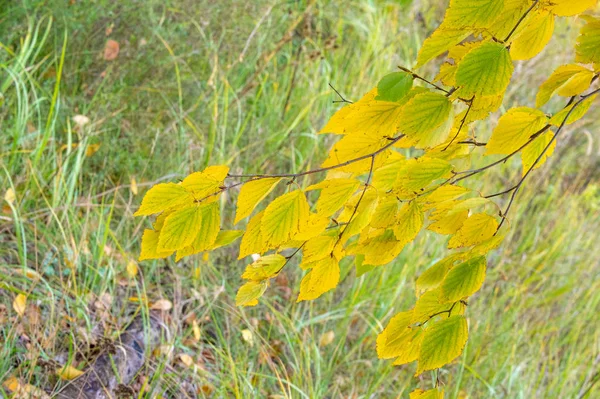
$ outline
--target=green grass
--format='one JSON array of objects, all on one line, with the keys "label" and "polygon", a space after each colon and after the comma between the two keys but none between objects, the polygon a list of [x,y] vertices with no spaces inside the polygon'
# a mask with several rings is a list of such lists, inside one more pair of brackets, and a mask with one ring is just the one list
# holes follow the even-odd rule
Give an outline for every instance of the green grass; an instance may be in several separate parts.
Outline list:
[{"label": "green grass", "polygon": [[[154,358],[150,365],[157,370],[146,396],[184,394],[187,384],[213,392],[211,397],[380,398],[405,397],[415,386],[429,387],[436,375],[414,379],[415,366],[396,367],[375,357],[375,337],[392,314],[414,304],[414,278],[445,254],[443,238],[423,233],[391,264],[357,278],[351,264],[345,264],[339,289],[311,303],[294,303],[302,272],[290,267],[270,288],[257,308],[239,309],[233,301],[244,263],[236,261],[236,249],[227,249],[208,257],[140,263],[140,277],[130,282],[125,275],[127,261],[137,258],[142,230],[150,221],[132,217],[145,189],[157,181],[173,181],[208,164],[226,163],[235,171],[257,172],[296,171],[318,164],[335,138],[315,134],[337,107],[329,82],[349,99],[357,99],[397,65],[411,66],[422,39],[437,25],[444,9],[434,1],[404,5],[396,1],[316,1],[307,13],[307,2],[173,0],[165,2],[16,2],[0,1],[0,194],[12,187],[18,199],[11,205],[4,201],[0,222],[0,382],[17,375],[35,386],[53,386],[54,378],[40,366],[39,359],[65,361],[71,356],[83,367],[89,348],[102,335],[113,339],[138,306],[129,297],[168,298],[175,304],[169,316],[172,340],[169,354]],[[589,388],[586,398],[599,396],[600,339],[597,316],[600,305],[600,248],[596,242],[600,226],[600,162],[597,132],[600,112],[594,108],[582,121],[568,128],[552,158],[528,180],[511,212],[512,234],[491,256],[486,285],[469,303],[470,340],[464,354],[439,376],[448,385],[446,398],[577,398]],[[537,85],[557,66],[572,60],[572,43],[581,22],[559,21],[553,41],[540,57],[517,65],[514,79],[522,82],[509,90],[504,105],[533,105]],[[517,180],[520,170],[517,160],[469,183],[489,194]],[[103,61],[102,51],[107,38],[118,40],[122,49],[116,61]],[[27,293],[30,305],[23,320],[18,318],[11,305],[17,293]],[[231,197],[222,198],[224,225],[234,221]],[[189,353],[198,365],[185,368],[177,357]],[[492,124],[477,125],[477,137],[488,137]],[[77,113],[92,121],[81,129],[72,120]],[[193,340],[192,315],[201,328],[201,341]],[[333,331],[333,342],[321,346],[322,335]],[[243,339],[241,330],[251,331],[253,346]],[[99,144],[99,151],[87,157],[86,147]],[[136,196],[129,185],[134,177],[140,190]],[[24,270],[35,270],[41,278],[26,277]],[[306,11],[309,23],[296,23]]]}]

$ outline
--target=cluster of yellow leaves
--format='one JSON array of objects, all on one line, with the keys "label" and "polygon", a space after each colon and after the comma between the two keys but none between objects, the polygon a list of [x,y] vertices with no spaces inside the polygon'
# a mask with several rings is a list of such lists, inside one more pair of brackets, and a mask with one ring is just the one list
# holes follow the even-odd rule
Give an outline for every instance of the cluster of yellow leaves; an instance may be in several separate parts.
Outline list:
[{"label": "cluster of yellow leaves", "polygon": [[[420,275],[416,283],[417,300],[413,308],[395,315],[377,339],[377,351],[381,358],[395,358],[394,365],[418,361],[417,374],[447,365],[460,355],[469,335],[465,301],[482,287],[486,272],[486,253],[500,245],[506,233],[497,215],[505,219],[491,199],[458,184],[457,176],[470,172],[470,158],[480,145],[470,125],[500,108],[513,73],[513,61],[530,59],[540,53],[553,36],[555,17],[576,15],[595,6],[596,0],[569,1],[565,0],[451,0],[441,26],[424,42],[417,58],[417,69],[445,52],[449,53],[435,80],[450,88],[437,87],[407,69],[387,75],[361,99],[338,110],[319,132],[340,135],[319,169],[296,175],[257,175],[227,187],[224,182],[229,176],[227,166],[212,166],[188,176],[180,183],[165,183],[154,186],[146,194],[136,215],[158,215],[151,229],[144,230],[140,260],[164,258],[176,252],[176,259],[230,244],[243,234],[238,259],[253,256],[241,277],[246,281],[237,292],[236,304],[253,307],[293,256],[302,256],[299,267],[306,272],[300,285],[297,301],[314,300],[338,285],[342,270],[354,261],[357,276],[390,262],[425,229],[448,237],[447,246],[453,252]],[[536,99],[538,109],[555,95],[572,98],[568,105],[553,115],[525,106],[511,108],[500,117],[485,147],[483,155],[521,156],[524,175],[543,164],[556,148],[556,134],[551,128],[575,122],[585,114],[595,97],[584,95],[598,75],[600,63],[600,19],[584,16],[585,24],[577,41],[576,64],[560,65],[541,86]],[[249,217],[245,230],[221,230],[220,194],[240,185],[234,225]],[[443,391],[433,390],[411,392],[411,398],[443,398]],[[324,178],[312,184],[297,177],[327,172]],[[127,271],[133,278],[137,272],[134,263]]]}]

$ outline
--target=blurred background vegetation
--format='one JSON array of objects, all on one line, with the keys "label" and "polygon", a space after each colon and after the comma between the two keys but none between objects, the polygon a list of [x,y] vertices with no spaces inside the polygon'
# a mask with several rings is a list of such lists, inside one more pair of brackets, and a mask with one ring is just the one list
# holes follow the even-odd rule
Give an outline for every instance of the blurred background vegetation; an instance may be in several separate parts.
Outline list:
[{"label": "blurred background vegetation", "polygon": [[[114,338],[140,305],[134,298],[167,299],[174,307],[167,314],[173,341],[151,359],[146,397],[401,398],[417,386],[431,386],[435,373],[414,380],[414,365],[397,367],[376,358],[375,337],[390,316],[414,303],[414,278],[445,254],[443,237],[422,233],[393,263],[357,277],[352,262],[345,263],[339,289],[312,303],[294,303],[302,270],[290,268],[275,281],[258,307],[240,310],[233,303],[244,263],[238,261],[236,248],[180,261],[145,261],[133,274],[142,231],[151,221],[131,217],[147,188],[158,181],[172,181],[214,163],[227,163],[234,171],[259,172],[294,171],[318,165],[335,138],[315,134],[339,106],[330,84],[351,101],[358,98],[398,65],[412,67],[422,40],[433,31],[443,16],[446,1],[324,0],[224,0],[34,1],[0,0],[0,187],[3,196],[0,229],[0,383],[13,375],[39,387],[53,387],[57,379],[41,366],[48,360],[70,361],[83,369],[101,337]],[[551,159],[526,182],[511,213],[512,234],[491,257],[486,284],[469,305],[470,339],[463,356],[439,374],[448,398],[599,398],[600,332],[598,321],[600,306],[600,161],[599,106],[581,121],[568,127]],[[517,104],[533,106],[537,88],[555,67],[572,61],[574,40],[583,21],[559,19],[552,43],[535,59],[517,63],[503,111]],[[516,159],[467,184],[489,193],[510,185],[521,173]],[[11,303],[19,292],[29,297],[23,318],[16,314]],[[230,227],[234,217],[230,198],[223,196],[223,224]],[[475,126],[477,137],[486,138],[497,116]],[[430,65],[421,74],[434,77],[436,65]],[[548,112],[558,109],[560,100],[549,105]],[[0,396],[8,396],[7,387],[0,387]]]}]

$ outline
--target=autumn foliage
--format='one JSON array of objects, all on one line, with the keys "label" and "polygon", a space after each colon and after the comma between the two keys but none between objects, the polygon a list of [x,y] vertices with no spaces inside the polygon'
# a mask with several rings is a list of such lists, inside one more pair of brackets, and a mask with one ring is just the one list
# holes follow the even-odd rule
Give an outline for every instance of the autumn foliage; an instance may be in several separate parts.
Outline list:
[{"label": "autumn foliage", "polygon": [[[469,334],[466,313],[469,297],[480,289],[486,276],[486,254],[500,245],[508,230],[511,205],[528,176],[552,154],[563,127],[583,117],[600,90],[593,86],[600,72],[600,19],[587,14],[580,17],[586,21],[575,44],[576,58],[573,64],[559,66],[540,87],[535,106],[512,107],[501,116],[487,143],[481,142],[475,126],[500,108],[513,74],[513,61],[533,58],[546,46],[553,34],[555,18],[575,16],[593,7],[597,0],[452,0],[440,27],[423,43],[414,69],[403,68],[382,78],[376,86],[355,103],[342,99],[345,104],[319,132],[340,136],[319,168],[298,173],[231,175],[227,166],[212,166],[188,176],[179,183],[161,183],[148,190],[136,215],[157,215],[151,229],[144,230],[140,260],[165,258],[175,254],[176,260],[231,244],[241,237],[239,259],[256,254],[241,276],[245,281],[236,295],[237,305],[256,306],[272,280],[285,268],[297,264],[306,273],[300,285],[298,301],[313,300],[336,287],[340,278],[340,262],[354,262],[358,276],[392,261],[424,229],[447,237],[448,256],[420,274],[415,286],[416,302],[413,308],[396,314],[376,340],[379,358],[392,358],[394,366],[418,361],[417,374],[442,367],[460,356]],[[500,193],[480,193],[477,186],[467,186],[467,180],[513,157],[521,157],[522,177]],[[219,196],[227,191],[233,194],[239,188],[234,224],[250,219],[238,229],[225,229],[221,222]],[[427,79],[414,71],[445,53],[446,57],[434,79]],[[442,398],[444,392],[437,386],[428,391],[414,390],[410,398]],[[542,109],[554,95],[567,98],[561,110]],[[472,161],[483,158],[485,167],[471,168]],[[504,209],[493,200],[506,196]],[[407,157],[408,148],[418,157]]]}]

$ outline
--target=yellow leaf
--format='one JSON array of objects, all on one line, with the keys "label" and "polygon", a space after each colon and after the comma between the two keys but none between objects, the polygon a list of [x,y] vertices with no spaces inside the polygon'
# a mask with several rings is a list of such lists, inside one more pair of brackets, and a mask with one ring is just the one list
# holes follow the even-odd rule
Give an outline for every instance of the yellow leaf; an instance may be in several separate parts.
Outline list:
[{"label": "yellow leaf", "polygon": [[[343,212],[342,212],[337,220],[340,222],[349,222],[346,226],[342,228],[343,236],[345,240],[355,235],[360,233],[368,226],[371,221],[379,201],[379,198],[375,190],[367,190],[358,205],[356,205],[362,194],[357,193],[346,206]],[[349,220],[353,214],[354,216],[350,222]]]},{"label": "yellow leaf", "polygon": [[544,2],[549,10],[556,15],[561,16],[573,16],[581,13],[595,6],[598,0],[546,0]]},{"label": "yellow leaf", "polygon": [[484,256],[480,256],[470,259],[454,267],[448,272],[440,286],[439,301],[443,303],[455,302],[461,299],[472,295],[480,289],[485,279],[486,271],[486,260]]},{"label": "yellow leaf", "polygon": [[99,150],[101,145],[99,144],[90,144],[86,146],[86,151],[85,153],[87,157],[91,157],[93,155]]},{"label": "yellow leaf", "polygon": [[510,58],[509,52],[503,44],[494,42],[486,42],[467,53],[458,65],[456,73],[456,84],[461,87],[461,94],[469,96],[476,95],[498,95],[504,92],[510,81],[513,70],[513,65]]},{"label": "yellow leaf", "polygon": [[394,260],[401,251],[406,243],[405,240],[397,240],[393,230],[385,230],[382,234],[358,243],[355,249],[356,254],[364,254],[364,265],[370,265],[377,266],[386,264]]},{"label": "yellow leaf", "polygon": [[158,247],[158,251],[171,251],[181,249],[186,247],[192,243],[198,234],[200,230],[202,219],[202,207],[194,205],[183,209],[175,211],[166,218],[164,225],[160,232]]},{"label": "yellow leaf", "polygon": [[590,86],[594,72],[585,67],[575,64],[568,64],[560,66],[554,70],[550,77],[541,85],[536,98],[536,107],[542,107],[551,97],[555,92],[562,96],[569,97],[580,94]]},{"label": "yellow leaf", "polygon": [[423,225],[424,219],[424,215],[420,204],[416,201],[412,201],[409,203],[404,205],[400,211],[397,218],[397,224],[394,229],[394,233],[397,239],[404,244],[411,242],[417,236]]},{"label": "yellow leaf", "polygon": [[23,294],[18,294],[15,298],[13,302],[13,308],[18,315],[22,317],[25,313],[27,301],[27,297]]},{"label": "yellow leaf", "polygon": [[418,54],[416,68],[418,68],[424,65],[432,59],[444,53],[457,44],[469,36],[470,31],[465,29],[450,29],[440,27],[433,32],[433,34],[424,41]]},{"label": "yellow leaf", "polygon": [[267,178],[246,182],[242,187],[237,202],[236,217],[235,215],[234,225],[242,219],[250,215],[260,201],[262,201],[274,188],[281,179],[282,178]]},{"label": "yellow leaf", "polygon": [[201,337],[201,330],[197,321],[193,319],[192,324],[192,330],[194,338],[194,339],[196,342],[200,341]]},{"label": "yellow leaf", "polygon": [[447,235],[456,233],[457,230],[461,228],[465,220],[467,219],[469,211],[467,210],[457,212],[450,212],[441,217],[427,227],[427,229],[435,232],[439,234]]},{"label": "yellow leaf", "polygon": [[[317,213],[311,213],[307,223],[301,226],[299,230],[292,238],[293,241],[303,242],[311,239],[319,235],[326,230],[330,223],[330,218]],[[292,245],[290,247],[296,247],[298,246]]]},{"label": "yellow leaf", "polygon": [[426,391],[420,390],[422,389],[417,389],[409,394],[409,399],[443,399],[444,397],[444,391],[439,389],[440,388],[435,388]]},{"label": "yellow leaf", "polygon": [[[488,28],[487,33],[493,35],[493,37],[503,39],[512,31],[524,14],[526,10],[530,5],[530,0],[503,0],[504,5],[503,9],[499,14],[495,21]],[[527,25],[528,18],[526,17],[513,33],[513,37],[516,37]]]},{"label": "yellow leaf", "polygon": [[260,230],[266,247],[271,248],[277,247],[287,241],[303,227],[309,221],[310,213],[309,206],[304,193],[300,190],[296,190],[276,198],[265,210],[261,222]]},{"label": "yellow leaf", "polygon": [[240,251],[238,259],[241,259],[249,255],[256,253],[261,254],[267,250],[265,246],[261,230],[261,225],[264,212],[263,210],[250,219],[240,245]]},{"label": "yellow leaf", "polygon": [[412,334],[410,339],[399,355],[396,359],[394,359],[393,365],[402,365],[410,363],[418,359],[419,354],[421,345],[424,337],[424,334],[421,328],[414,328],[414,332]]},{"label": "yellow leaf", "polygon": [[195,199],[198,200],[211,199],[209,198],[205,198],[219,192],[224,180],[227,176],[229,169],[227,166],[217,165],[219,166],[210,166],[200,172],[192,173],[183,180],[182,185],[185,189],[192,193]]},{"label": "yellow leaf", "polygon": [[386,327],[377,337],[377,353],[379,358],[385,359],[399,356],[413,337],[414,329],[409,328],[413,315],[413,311],[401,312],[392,317]]},{"label": "yellow leaf", "polygon": [[268,280],[257,282],[259,281],[250,281],[241,286],[237,293],[236,298],[236,306],[254,306],[258,304],[258,299],[263,295],[266,290],[268,286]]},{"label": "yellow leaf", "polygon": [[[388,136],[373,136],[366,134],[345,135],[342,139],[335,143],[329,152],[328,158],[322,163],[321,167],[329,167],[337,165],[365,156],[368,158],[360,160],[338,168],[341,171],[353,173],[367,173],[371,168],[371,159],[368,155],[373,153],[386,146],[389,142]],[[389,155],[389,149],[380,153],[375,159],[373,166],[374,171],[381,166]],[[372,121],[374,125],[378,121]]]},{"label": "yellow leaf", "polygon": [[346,178],[338,178],[334,179],[328,179],[314,185],[308,187],[306,191],[320,189],[321,192],[316,205],[317,213],[324,216],[331,216],[344,205],[345,202],[353,195],[360,184],[359,180]]},{"label": "yellow leaf", "polygon": [[380,200],[378,205],[373,215],[370,225],[375,228],[384,229],[393,225],[397,223],[397,216],[400,209],[401,204],[399,200],[394,195],[390,195]]},{"label": "yellow leaf", "polygon": [[72,380],[85,373],[83,371],[79,370],[72,366],[68,365],[56,369],[56,373],[61,379],[66,380]]},{"label": "yellow leaf", "polygon": [[137,276],[138,272],[138,268],[137,263],[133,260],[129,260],[128,264],[127,262],[126,270],[128,277],[133,278],[134,278]]},{"label": "yellow leaf", "polygon": [[513,60],[526,60],[531,58],[541,52],[550,40],[554,30],[554,15],[548,12],[541,11],[536,13],[525,29],[514,39],[510,45],[510,54]]},{"label": "yellow leaf", "polygon": [[220,208],[218,202],[213,202],[200,205],[198,208],[198,213],[200,220],[196,235],[190,245],[180,249],[177,253],[177,261],[183,257],[198,253],[212,248],[218,236],[220,228]]},{"label": "yellow leaf", "polygon": [[187,354],[179,354],[178,357],[182,364],[186,366],[187,367],[191,367],[195,364],[194,363],[193,357]]},{"label": "yellow leaf", "polygon": [[193,204],[193,198],[182,185],[171,183],[162,183],[154,186],[145,194],[140,207],[134,215],[135,216],[149,215],[157,213],[177,207],[181,207]]},{"label": "yellow leaf", "polygon": [[301,282],[300,291],[297,302],[316,299],[326,292],[335,288],[339,282],[340,274],[340,269],[337,260],[330,256],[316,262],[312,268],[304,277]]},{"label": "yellow leaf", "polygon": [[11,205],[15,202],[16,198],[15,192],[13,188],[8,188],[10,189],[7,189],[4,196],[4,200]]},{"label": "yellow leaf", "polygon": [[454,234],[449,241],[448,245],[448,249],[470,246],[478,244],[490,238],[495,234],[498,224],[497,220],[493,217],[484,213],[479,213],[471,216],[465,221],[460,229]]},{"label": "yellow leaf", "polygon": [[138,188],[137,183],[135,177],[131,176],[130,179],[130,190],[134,196],[138,194]]},{"label": "yellow leaf", "polygon": [[138,260],[140,261],[148,259],[160,259],[165,258],[171,255],[174,251],[171,250],[167,251],[158,251],[159,231],[145,229],[142,237],[141,252],[140,256]]},{"label": "yellow leaf", "polygon": [[19,380],[15,377],[11,376],[4,381],[2,385],[7,389],[12,392],[14,392],[18,390],[21,385]]},{"label": "yellow leaf", "polygon": [[242,278],[249,280],[258,281],[269,279],[276,276],[285,264],[286,262],[286,258],[278,254],[273,254],[261,257],[246,267],[246,271],[242,274]]},{"label": "yellow leaf", "polygon": [[587,24],[581,29],[580,34],[577,39],[576,52],[576,61],[582,63],[592,63],[596,64],[600,63],[600,18],[596,18],[588,15],[581,17],[586,20]]},{"label": "yellow leaf", "polygon": [[211,250],[219,248],[225,246],[229,245],[232,243],[244,234],[244,231],[240,230],[222,230],[218,232],[216,239],[209,249]]},{"label": "yellow leaf", "polygon": [[424,335],[419,354],[419,361],[416,375],[420,374],[424,371],[436,369],[448,364],[461,354],[468,337],[468,329],[467,322],[464,316],[460,315],[456,315],[448,318],[435,322],[425,330]]},{"label": "yellow leaf", "polygon": [[[556,140],[553,141],[554,134],[551,130],[538,137],[524,149],[521,153],[523,169],[521,174],[524,175],[533,166],[537,159],[541,156],[534,169],[540,168],[553,153],[556,146]],[[550,145],[543,155],[542,154],[549,144]]]},{"label": "yellow leaf", "polygon": [[504,154],[508,155],[517,150],[530,140],[531,136],[546,126],[549,120],[543,112],[532,108],[523,107],[512,108],[501,117],[496,127],[493,131],[492,135],[486,146],[486,155],[495,154]]},{"label": "yellow leaf", "polygon": [[398,130],[398,122],[400,115],[400,111],[404,102],[379,101],[374,99],[377,95],[377,89],[373,89],[358,101],[352,104],[348,105],[337,111],[325,126],[319,133],[331,133],[347,135],[360,135],[372,138],[380,139],[386,136],[393,136]]},{"label": "yellow leaf", "polygon": [[423,203],[423,210],[425,211],[433,209],[440,204],[457,198],[469,192],[470,190],[464,187],[452,185],[445,185],[439,187],[430,193],[423,197],[420,198]]},{"label": "yellow leaf", "polygon": [[315,237],[307,241],[302,248],[303,257],[301,266],[320,260],[328,256],[330,256],[333,251],[334,246],[338,239],[337,234],[331,234],[327,235],[323,235]]}]

